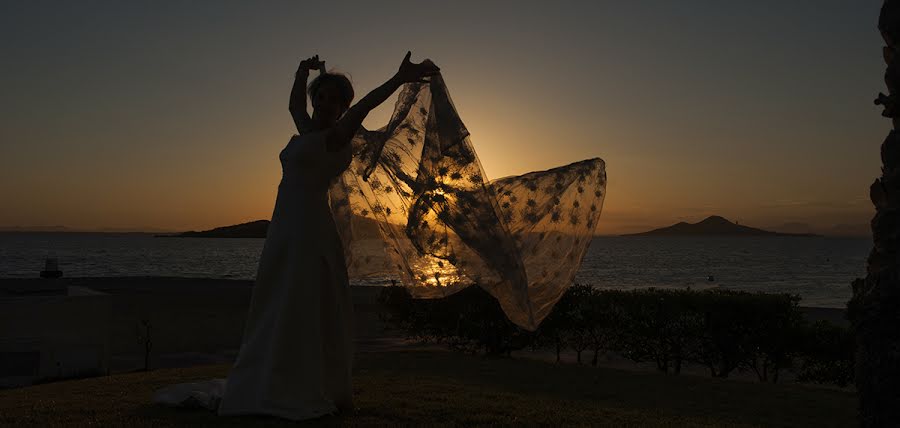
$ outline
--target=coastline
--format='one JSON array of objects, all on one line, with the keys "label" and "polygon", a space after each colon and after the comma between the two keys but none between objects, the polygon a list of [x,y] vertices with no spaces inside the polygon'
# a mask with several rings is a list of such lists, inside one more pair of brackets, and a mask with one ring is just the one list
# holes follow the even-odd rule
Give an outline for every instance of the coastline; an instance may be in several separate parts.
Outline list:
[{"label": "coastline", "polygon": [[[147,320],[152,326],[153,347],[150,358],[150,366],[155,368],[188,366],[207,363],[227,363],[233,360],[240,345],[245,317],[249,304],[253,281],[203,278],[163,277],[78,277],[59,280],[65,285],[79,289],[87,289],[108,295],[110,304],[108,317],[109,337],[110,372],[126,372],[142,368],[144,361],[144,343],[138,338],[142,321]],[[393,329],[379,318],[378,296],[381,286],[351,286],[355,317],[354,334],[358,352],[366,352],[427,347],[433,348],[437,345],[422,345],[406,340],[400,332]],[[39,279],[0,278],[0,302],[11,307],[20,304],[25,307],[30,297],[42,298],[41,294],[10,293],[9,290],[24,290],[38,288],[47,281]],[[806,319],[811,322],[822,320],[846,327],[848,323],[841,308],[801,307]],[[36,313],[27,322],[37,325],[43,322],[42,314]]]},{"label": "coastline", "polygon": [[[111,276],[109,277],[70,277],[61,279],[68,285],[86,287],[102,292],[115,295],[156,294],[179,294],[192,295],[198,293],[219,292],[245,294],[249,295],[254,280],[237,279],[153,276]],[[800,307],[810,321],[826,320],[841,325],[847,321],[843,318],[844,308],[805,306],[801,304]],[[367,305],[377,305],[377,291],[381,286],[351,285],[355,305],[371,309]],[[12,283],[28,284],[45,281],[39,278],[0,278],[0,291]]]}]

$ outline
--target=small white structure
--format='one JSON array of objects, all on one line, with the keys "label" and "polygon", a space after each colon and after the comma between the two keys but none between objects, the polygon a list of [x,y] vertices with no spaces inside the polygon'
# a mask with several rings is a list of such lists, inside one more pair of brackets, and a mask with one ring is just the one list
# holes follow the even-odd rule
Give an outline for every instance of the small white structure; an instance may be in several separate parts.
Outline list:
[{"label": "small white structure", "polygon": [[28,385],[43,380],[108,374],[110,342],[111,296],[85,287],[67,285],[65,279],[1,279],[0,284],[0,388]]}]

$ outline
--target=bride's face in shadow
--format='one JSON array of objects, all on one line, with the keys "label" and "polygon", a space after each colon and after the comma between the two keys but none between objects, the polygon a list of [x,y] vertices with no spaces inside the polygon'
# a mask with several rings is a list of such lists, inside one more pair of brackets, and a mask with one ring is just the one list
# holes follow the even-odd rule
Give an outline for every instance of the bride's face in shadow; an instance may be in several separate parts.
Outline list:
[{"label": "bride's face in shadow", "polygon": [[312,105],[314,110],[313,117],[314,121],[318,123],[321,128],[329,128],[335,125],[337,121],[347,109],[345,96],[338,85],[332,82],[324,82],[318,89],[312,99]]}]

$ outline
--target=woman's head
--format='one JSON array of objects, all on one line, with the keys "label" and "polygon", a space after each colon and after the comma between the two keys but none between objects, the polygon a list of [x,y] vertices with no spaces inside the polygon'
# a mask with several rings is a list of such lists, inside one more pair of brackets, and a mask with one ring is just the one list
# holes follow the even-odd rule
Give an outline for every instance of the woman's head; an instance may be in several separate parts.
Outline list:
[{"label": "woman's head", "polygon": [[354,91],[351,83],[348,77],[343,74],[337,73],[325,73],[318,76],[310,83],[307,90],[314,110],[313,117],[325,126],[332,126],[348,108],[354,97]]}]

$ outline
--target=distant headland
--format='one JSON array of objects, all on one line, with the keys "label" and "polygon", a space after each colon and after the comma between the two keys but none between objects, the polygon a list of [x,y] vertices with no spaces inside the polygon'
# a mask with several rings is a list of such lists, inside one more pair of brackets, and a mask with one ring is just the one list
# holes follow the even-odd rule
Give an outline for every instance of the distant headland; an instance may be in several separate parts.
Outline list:
[{"label": "distant headland", "polygon": [[259,220],[235,225],[220,227],[203,231],[192,231],[170,234],[160,234],[155,236],[162,237],[193,237],[216,238],[265,238],[270,220]]},{"label": "distant headland", "polygon": [[651,230],[646,232],[622,235],[623,236],[782,236],[805,237],[822,236],[809,233],[784,233],[765,230],[737,224],[728,220],[721,216],[713,215],[699,222],[695,223],[680,222],[670,226]]},{"label": "distant headland", "polygon": [[[235,225],[225,226],[203,231],[192,231],[177,233],[157,234],[154,236],[161,237],[200,238],[266,238],[270,220],[257,220]],[[378,223],[374,220],[363,217],[355,217],[354,226],[354,236],[361,237],[375,237],[380,236]]]},{"label": "distant headland", "polygon": [[[620,236],[780,236],[807,237],[822,236],[817,234],[807,233],[785,233],[765,230],[737,224],[717,215],[713,215],[697,223],[680,222],[673,225],[640,233],[628,234]],[[156,235],[162,237],[191,237],[214,238],[265,238],[269,222],[268,220],[258,220],[244,223],[201,231],[191,231],[179,233]],[[374,231],[377,226],[370,220],[365,223],[371,222]]]}]

